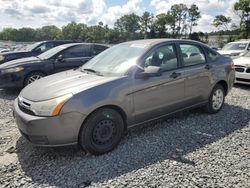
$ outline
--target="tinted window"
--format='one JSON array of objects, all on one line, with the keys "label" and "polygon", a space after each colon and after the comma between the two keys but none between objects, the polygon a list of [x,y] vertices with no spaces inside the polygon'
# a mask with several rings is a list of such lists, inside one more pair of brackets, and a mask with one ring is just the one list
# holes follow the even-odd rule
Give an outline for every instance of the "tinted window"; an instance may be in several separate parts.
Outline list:
[{"label": "tinted window", "polygon": [[184,66],[188,66],[198,64],[204,63],[206,62],[204,53],[202,51],[198,46],[190,44],[180,44],[180,47],[184,63]]},{"label": "tinted window", "polygon": [[167,45],[160,47],[155,50],[146,58],[145,62],[144,67],[153,66],[157,66],[161,67],[162,72],[163,71],[165,70],[169,70],[177,68],[178,64],[177,58],[174,46],[172,45]]},{"label": "tinted window", "polygon": [[217,53],[209,49],[206,49],[209,61],[210,60],[211,61],[215,61],[217,59],[218,55]]},{"label": "tinted window", "polygon": [[93,54],[96,55],[100,53],[109,47],[98,45],[94,45],[94,49]]},{"label": "tinted window", "polygon": [[42,46],[37,47],[35,51],[40,52],[38,53],[42,53],[45,52],[54,47],[54,44],[52,43],[45,43],[41,45]]},{"label": "tinted window", "polygon": [[74,46],[76,47],[72,47],[63,52],[64,59],[65,58],[70,58],[85,57],[89,57],[90,55],[90,51],[89,46]]}]

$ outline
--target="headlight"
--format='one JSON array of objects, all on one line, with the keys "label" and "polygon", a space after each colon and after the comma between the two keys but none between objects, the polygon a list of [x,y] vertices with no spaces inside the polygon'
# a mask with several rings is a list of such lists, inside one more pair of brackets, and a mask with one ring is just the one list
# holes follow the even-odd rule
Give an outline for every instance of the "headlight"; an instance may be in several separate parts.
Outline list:
[{"label": "headlight", "polygon": [[2,69],[1,72],[4,73],[10,73],[19,72],[25,69],[22,67],[14,67],[16,68]]},{"label": "headlight", "polygon": [[5,57],[4,55],[0,55],[0,61],[2,61],[6,58]]},{"label": "headlight", "polygon": [[30,110],[34,112],[36,115],[41,116],[55,116],[59,115],[60,112],[62,108],[66,101],[70,99],[73,95],[74,94],[68,94],[57,98],[45,101],[40,102],[36,102],[32,103]]}]

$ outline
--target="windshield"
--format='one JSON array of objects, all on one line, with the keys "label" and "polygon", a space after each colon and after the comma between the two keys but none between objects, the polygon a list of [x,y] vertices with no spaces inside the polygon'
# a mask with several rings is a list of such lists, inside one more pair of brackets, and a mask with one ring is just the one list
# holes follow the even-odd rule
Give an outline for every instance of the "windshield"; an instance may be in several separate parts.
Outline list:
[{"label": "windshield", "polygon": [[98,55],[83,66],[82,65],[82,70],[87,69],[85,70],[90,69],[103,75],[112,76],[121,76],[125,74],[129,69],[131,66],[135,65],[137,60],[145,51],[148,47],[147,45],[135,44],[121,44],[110,48]]},{"label": "windshield", "polygon": [[222,49],[223,50],[245,50],[248,43],[229,43],[225,45]]},{"label": "windshield", "polygon": [[250,57],[250,51],[246,52],[243,56],[248,57]]},{"label": "windshield", "polygon": [[25,48],[26,51],[32,51],[33,50],[41,44],[43,42],[39,42],[29,45],[26,47]]},{"label": "windshield", "polygon": [[56,47],[51,49],[39,55],[38,58],[43,59],[48,59],[52,57],[58,53],[59,52],[66,48],[67,47],[62,46],[58,46]]}]

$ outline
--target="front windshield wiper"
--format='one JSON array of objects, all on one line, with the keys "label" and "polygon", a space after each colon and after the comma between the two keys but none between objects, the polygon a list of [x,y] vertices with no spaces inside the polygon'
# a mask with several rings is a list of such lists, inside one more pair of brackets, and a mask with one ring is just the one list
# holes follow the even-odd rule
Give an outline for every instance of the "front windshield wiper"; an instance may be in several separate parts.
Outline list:
[{"label": "front windshield wiper", "polygon": [[103,76],[100,72],[96,71],[93,69],[86,68],[81,70],[84,70],[82,71],[94,73],[99,76]]}]

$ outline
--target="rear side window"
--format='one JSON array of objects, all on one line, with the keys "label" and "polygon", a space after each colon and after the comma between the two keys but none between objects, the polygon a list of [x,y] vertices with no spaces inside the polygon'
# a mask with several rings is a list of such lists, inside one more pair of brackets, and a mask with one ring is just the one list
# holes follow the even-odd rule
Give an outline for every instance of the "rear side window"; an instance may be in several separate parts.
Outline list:
[{"label": "rear side window", "polygon": [[90,55],[90,50],[89,46],[74,46],[76,47],[71,47],[71,48],[66,50],[63,54],[64,58],[70,58],[85,57],[89,57]]},{"label": "rear side window", "polygon": [[184,63],[184,66],[189,66],[199,64],[205,63],[206,61],[205,56],[203,52],[200,47],[197,46],[192,44],[180,44],[180,47]]},{"label": "rear side window", "polygon": [[209,61],[215,61],[218,57],[219,55],[215,52],[211,50],[206,48],[207,56]]},{"label": "rear side window", "polygon": [[94,49],[93,54],[96,55],[107,49],[109,47],[98,45],[94,45]]},{"label": "rear side window", "polygon": [[53,43],[49,42],[50,43],[45,43],[36,48],[35,51],[40,52],[38,53],[42,53],[48,51],[50,49],[51,49],[55,47]]}]

